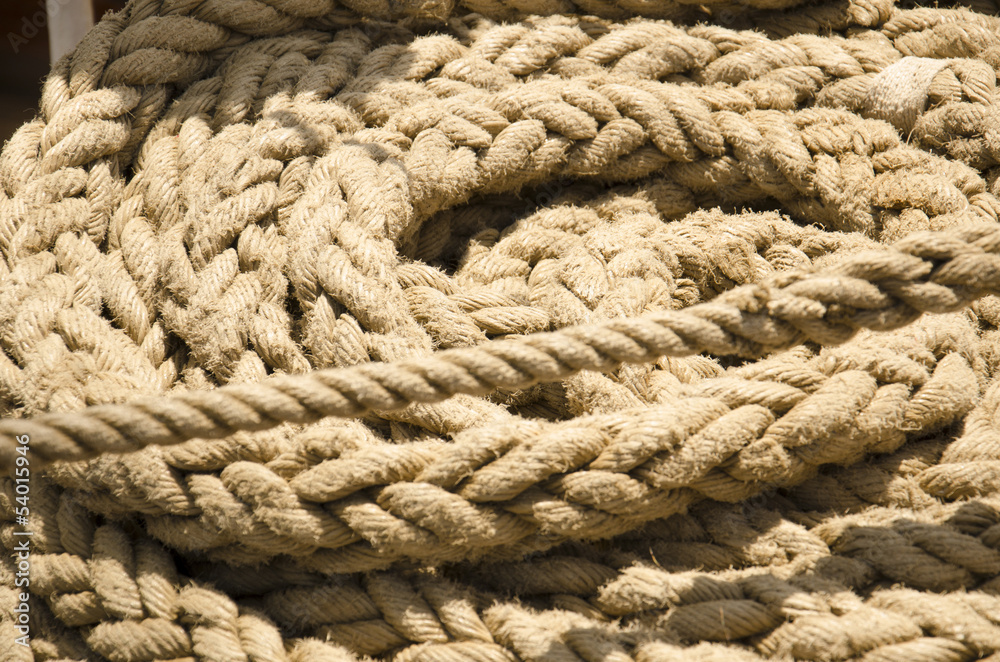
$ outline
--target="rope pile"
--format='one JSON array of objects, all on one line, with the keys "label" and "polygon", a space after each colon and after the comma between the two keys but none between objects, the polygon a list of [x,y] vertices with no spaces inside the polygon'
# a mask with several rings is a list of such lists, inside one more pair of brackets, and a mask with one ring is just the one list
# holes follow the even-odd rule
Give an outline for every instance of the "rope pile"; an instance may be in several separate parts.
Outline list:
[{"label": "rope pile", "polygon": [[940,662],[1000,658],[1000,9],[988,0],[960,9],[896,5],[890,0],[343,0],[136,0],[104,18],[45,80],[38,117],[17,132],[0,153],[0,636],[3,659],[248,662],[710,662],[766,660]]}]

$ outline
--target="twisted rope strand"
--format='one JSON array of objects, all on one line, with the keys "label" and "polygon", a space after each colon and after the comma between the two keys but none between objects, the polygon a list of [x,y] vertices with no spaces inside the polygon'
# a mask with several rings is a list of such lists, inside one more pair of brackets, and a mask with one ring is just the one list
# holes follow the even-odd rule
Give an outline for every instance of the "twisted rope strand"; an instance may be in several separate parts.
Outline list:
[{"label": "twisted rope strand", "polygon": [[[737,30],[644,23],[596,26],[583,19],[532,20],[514,30],[486,22],[452,37],[416,37],[385,26],[354,26],[333,36],[289,31],[321,10],[306,3],[278,22],[255,25],[253,33],[274,38],[245,45],[224,11],[158,18],[152,5],[106,20],[81,47],[81,56],[55,69],[43,96],[43,119],[27,127],[4,153],[1,245],[17,274],[0,293],[1,309],[19,312],[0,318],[12,357],[0,373],[6,410],[20,403],[29,411],[79,408],[84,401],[115,401],[172,387],[259,381],[271,368],[291,373],[377,358],[385,362],[430,345],[417,327],[436,325],[423,304],[434,294],[398,291],[398,283],[371,274],[392,272],[399,260],[381,234],[360,240],[354,223],[327,229],[339,212],[371,222],[364,182],[383,192],[390,237],[405,244],[427,216],[484,191],[516,191],[555,175],[581,173],[614,180],[662,172],[678,200],[671,218],[704,203],[741,204],[774,196],[801,219],[818,220],[830,227],[896,238],[915,228],[942,228],[972,217],[995,218],[999,205],[977,174],[903,145],[887,124],[844,113],[803,111],[791,120],[776,112],[828,94],[829,105],[866,98],[862,87],[832,94],[839,84],[873,77],[909,51],[892,42],[939,26],[901,22],[880,38],[819,41],[805,34],[774,42]],[[195,62],[190,76],[212,76],[191,84],[172,107],[167,107],[174,71],[161,81],[145,66],[106,88],[92,89],[100,62],[120,75],[146,56],[171,49]],[[545,328],[546,320],[535,307],[509,300],[497,310],[473,312],[452,340]],[[981,70],[950,64],[958,89],[949,99],[985,99],[990,90]],[[86,384],[55,381],[48,375],[63,362],[97,373]],[[306,322],[298,330],[282,300],[290,281]],[[566,77],[582,62],[589,63],[593,86]],[[113,158],[102,141],[110,126],[124,143]],[[724,85],[694,88],[663,79],[676,75]],[[409,174],[409,204],[401,199],[400,161]],[[127,185],[121,169],[127,162],[141,167]],[[379,270],[362,262],[376,253],[384,262]],[[92,245],[108,232],[106,256]],[[394,43],[368,52],[383,34]],[[546,68],[557,78],[526,80]],[[183,349],[169,345],[170,333],[186,341]],[[40,167],[51,175],[24,184]],[[281,223],[261,229],[272,210]],[[189,35],[180,45],[170,35],[176,30]],[[57,314],[71,298],[81,306]],[[198,229],[182,240],[187,222]],[[334,238],[352,251],[326,245]],[[330,178],[344,186],[328,192]],[[313,214],[317,206],[338,213]]]},{"label": "twisted rope strand", "polygon": [[298,377],[281,377],[261,384],[230,386],[211,391],[90,408],[78,413],[47,414],[28,420],[7,420],[0,423],[0,468],[13,467],[18,435],[30,435],[36,455],[44,461],[83,459],[104,452],[124,452],[155,444],[173,444],[197,437],[216,438],[241,430],[263,430],[283,422],[310,422],[326,416],[357,417],[369,411],[399,409],[414,403],[438,402],[459,393],[483,395],[498,387],[521,388],[539,382],[559,380],[584,369],[605,372],[623,363],[649,362],[662,356],[686,356],[703,352],[725,355],[758,356],[806,341],[828,344],[842,344],[862,328],[889,330],[911,322],[922,313],[955,311],[987,293],[1000,293],[1000,232],[986,226],[947,233],[917,233],[896,244],[893,250],[855,255],[825,273],[786,273],[766,285],[740,287],[708,303],[641,319],[623,320],[441,352],[430,358],[317,372]]},{"label": "twisted rope strand", "polygon": [[[361,654],[377,654],[409,642],[500,642],[516,649],[529,643],[507,630],[520,611],[502,596],[512,590],[525,597],[549,628],[561,610],[588,617],[591,625],[653,613],[665,617],[663,625],[683,639],[726,641],[759,635],[757,651],[766,658],[788,649],[806,651],[824,642],[860,652],[920,639],[925,630],[984,654],[1000,648],[990,579],[1000,562],[994,529],[1000,517],[995,502],[984,500],[931,508],[914,522],[893,509],[871,508],[861,516],[836,517],[803,526],[792,521],[807,515],[784,504],[709,504],[673,518],[612,550],[564,550],[525,562],[456,567],[443,574],[406,570],[327,580],[276,570],[280,589],[219,566],[205,568],[201,574],[234,595],[262,595],[251,610],[199,585],[177,590],[178,577],[168,554],[146,538],[132,539],[114,525],[90,523],[90,516],[67,518],[51,539],[40,539],[33,586],[60,619],[99,624],[86,638],[108,656],[130,640],[141,648],[162,646],[177,654],[198,652],[199,637],[217,636],[229,650],[253,650],[250,633],[228,634],[232,620],[252,615],[257,627],[274,632],[271,619],[290,632],[319,635]],[[719,571],[691,570],[665,554],[680,540],[724,547],[743,559],[742,568]],[[875,590],[874,599],[863,600],[844,591],[876,586],[882,573],[907,586],[958,579],[970,588],[987,578],[981,589],[959,595],[922,594],[904,587]],[[873,617],[884,631],[887,618],[895,626],[887,633],[847,636]],[[628,650],[632,647],[624,629],[605,632]],[[77,533],[90,526],[85,542],[77,542],[67,527]],[[41,492],[68,507],[67,496]],[[668,569],[653,561],[656,557],[673,559]],[[826,635],[815,642],[817,627]],[[919,556],[924,567],[909,563]]]},{"label": "twisted rope strand", "polygon": [[[198,440],[174,451],[158,449],[58,467],[52,474],[76,503],[115,520],[140,511],[147,530],[169,547],[240,565],[282,555],[302,569],[325,574],[385,569],[393,561],[413,557],[429,563],[546,548],[564,539],[601,538],[682,509],[706,497],[733,503],[776,485],[790,487],[812,475],[819,466],[890,451],[916,436],[959,420],[975,400],[973,365],[978,365],[971,324],[954,314],[930,317],[895,333],[866,335],[837,350],[825,350],[818,356],[786,353],[732,372],[732,376],[700,380],[658,405],[555,423],[520,421],[467,428],[446,444],[436,440],[391,444],[381,440],[350,439],[348,431],[361,425],[335,421],[305,434],[323,442],[328,455],[346,443],[336,458],[311,460],[306,468],[272,461],[270,452],[234,441],[216,444]],[[800,431],[805,424],[813,432],[804,439]]]}]

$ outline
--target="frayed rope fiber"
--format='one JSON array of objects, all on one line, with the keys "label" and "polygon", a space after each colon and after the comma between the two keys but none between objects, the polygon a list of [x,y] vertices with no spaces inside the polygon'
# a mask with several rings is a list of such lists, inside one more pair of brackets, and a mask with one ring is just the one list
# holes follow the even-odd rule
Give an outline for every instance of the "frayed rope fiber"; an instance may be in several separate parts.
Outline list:
[{"label": "frayed rope fiber", "polygon": [[1000,106],[1000,11],[986,0],[958,9],[896,6],[891,0],[457,0],[137,0],[103,18],[45,80],[38,114],[0,152],[0,655],[5,660],[272,662],[718,662],[764,660],[935,662],[1000,659]]}]

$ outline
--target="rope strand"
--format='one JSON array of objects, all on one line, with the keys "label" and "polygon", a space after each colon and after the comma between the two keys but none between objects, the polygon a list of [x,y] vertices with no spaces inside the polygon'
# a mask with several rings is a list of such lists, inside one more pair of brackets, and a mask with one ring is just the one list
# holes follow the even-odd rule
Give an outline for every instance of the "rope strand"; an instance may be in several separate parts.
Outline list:
[{"label": "rope strand", "polygon": [[885,251],[855,255],[824,273],[785,274],[766,285],[747,286],[730,291],[714,301],[673,312],[489,343],[481,346],[443,351],[430,358],[325,371],[163,398],[139,399],[128,404],[95,406],[78,413],[46,414],[32,419],[0,421],[0,466],[7,472],[14,464],[18,435],[30,435],[34,452],[42,461],[79,460],[103,453],[136,450],[152,444],[176,444],[196,437],[219,438],[241,430],[263,430],[285,422],[307,423],[326,416],[357,417],[373,410],[394,410],[416,403],[435,403],[460,393],[480,396],[498,388],[523,388],[539,382],[559,380],[582,370],[606,372],[623,363],[649,362],[664,356],[678,357],[701,353],[755,357],[807,341],[828,345],[846,343],[859,329],[890,330],[910,323],[924,312],[942,313],[957,310],[986,294],[1000,293],[1000,232],[986,226],[947,233],[916,233]]}]

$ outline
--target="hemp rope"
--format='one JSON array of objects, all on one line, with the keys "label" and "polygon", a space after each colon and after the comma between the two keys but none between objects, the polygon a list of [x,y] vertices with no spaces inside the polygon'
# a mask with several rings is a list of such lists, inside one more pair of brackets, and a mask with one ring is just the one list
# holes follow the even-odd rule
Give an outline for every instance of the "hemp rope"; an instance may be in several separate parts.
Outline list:
[{"label": "hemp rope", "polygon": [[712,301],[676,312],[563,331],[437,353],[433,359],[318,372],[295,378],[277,379],[255,385],[225,387],[208,393],[184,394],[168,400],[150,398],[128,404],[89,408],[84,414],[54,414],[0,423],[4,468],[12,467],[19,433],[40,439],[34,451],[44,460],[81,459],[101,452],[130,450],[148,445],[178,443],[192,438],[225,436],[239,430],[263,429],[284,422],[309,422],[325,415],[359,416],[368,411],[397,409],[415,402],[435,402],[459,393],[483,394],[497,387],[522,388],[540,380],[556,381],[580,370],[608,371],[622,362],[648,362],[663,356],[685,356],[701,352],[757,356],[807,341],[834,345],[851,337],[857,328],[890,329],[911,322],[918,313],[954,311],[986,293],[1000,293],[1000,258],[990,250],[1000,253],[1000,231],[983,226],[949,234],[915,233],[895,246],[896,252],[860,253],[844,260],[828,272],[798,274],[790,272],[768,283],[731,290]]},{"label": "hemp rope", "polygon": [[[5,647],[12,659],[352,660],[360,656],[434,662],[544,660],[963,660],[1000,655],[1000,525],[995,434],[999,250],[995,105],[998,55],[996,8],[903,10],[888,2],[645,3],[628,0],[335,3],[331,0],[132,0],[124,12],[105,17],[45,81],[38,118],[19,130],[0,155],[0,457],[8,475],[18,434],[32,437],[32,647]],[[4,476],[0,493],[0,642],[16,639],[14,482]]]}]

